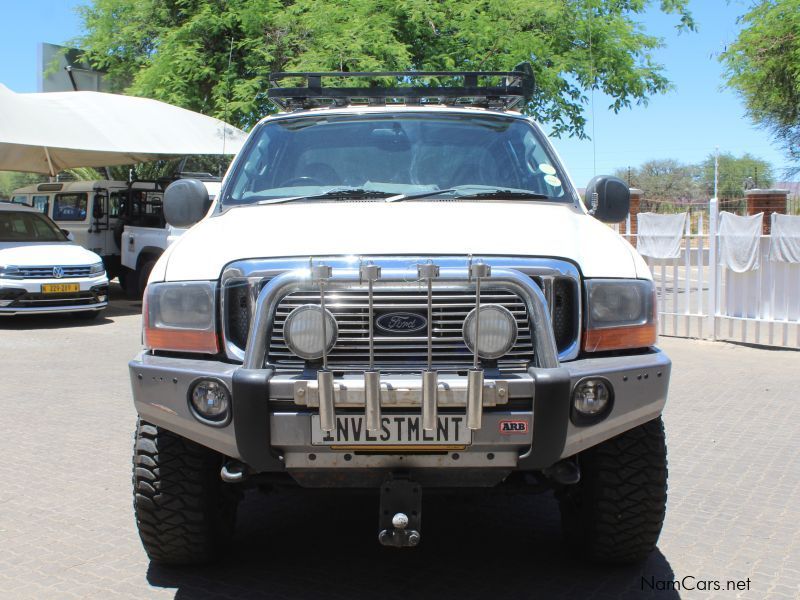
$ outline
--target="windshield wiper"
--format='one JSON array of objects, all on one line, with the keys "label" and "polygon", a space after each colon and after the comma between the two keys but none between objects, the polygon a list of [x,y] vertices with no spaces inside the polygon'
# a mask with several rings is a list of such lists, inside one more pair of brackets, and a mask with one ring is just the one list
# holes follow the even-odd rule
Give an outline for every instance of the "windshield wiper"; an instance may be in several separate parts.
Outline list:
[{"label": "windshield wiper", "polygon": [[403,194],[386,198],[385,202],[396,202],[417,199],[439,195],[449,195],[451,199],[484,199],[495,198],[518,199],[549,199],[550,197],[546,195],[524,190],[508,189],[500,188],[469,192],[470,189],[475,190],[476,186],[461,186],[454,188],[428,191],[412,194]]},{"label": "windshield wiper", "polygon": [[385,202],[397,202],[406,200],[410,200],[434,196],[436,195],[456,192],[456,189],[439,189],[431,191],[427,191],[411,194],[404,194],[396,195],[386,198]]},{"label": "windshield wiper", "polygon": [[298,196],[268,199],[256,202],[257,205],[262,205],[288,203],[296,201],[324,199],[360,199],[385,198],[393,195],[389,192],[378,190],[369,190],[361,188],[335,188],[322,193],[302,196]]},{"label": "windshield wiper", "polygon": [[498,188],[498,189],[486,191],[458,194],[454,198],[461,199],[488,199],[492,198],[515,199],[549,199],[550,196],[543,194],[533,192]]}]

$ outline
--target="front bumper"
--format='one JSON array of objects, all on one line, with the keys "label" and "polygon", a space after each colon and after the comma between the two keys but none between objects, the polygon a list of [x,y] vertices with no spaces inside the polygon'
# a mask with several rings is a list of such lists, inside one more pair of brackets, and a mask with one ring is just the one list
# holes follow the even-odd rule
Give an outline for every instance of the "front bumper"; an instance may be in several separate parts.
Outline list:
[{"label": "front bumper", "polygon": [[[42,314],[79,312],[104,309],[108,303],[108,277],[104,274],[95,277],[50,279],[0,279],[0,316],[8,316],[22,314]],[[42,294],[42,286],[50,284],[78,284],[78,291],[54,294]]]},{"label": "front bumper", "polygon": [[[289,471],[299,482],[314,486],[316,481],[331,481],[318,475],[334,470],[342,475],[342,485],[370,485],[394,469],[412,470],[419,481],[472,485],[479,481],[491,486],[512,470],[540,470],[660,415],[666,401],[671,363],[666,355],[655,347],[645,353],[621,357],[590,358],[562,363],[558,368],[530,368],[527,373],[507,377],[509,403],[484,409],[482,427],[473,434],[472,444],[460,449],[416,451],[412,448],[381,450],[340,449],[312,444],[312,417],[317,410],[295,404],[291,399],[291,378],[275,375],[271,369],[249,369],[226,363],[141,354],[129,364],[136,409],[142,418],[243,462],[258,472]],[[232,391],[232,420],[221,428],[200,423],[189,409],[188,396],[193,381],[206,376],[221,380]],[[612,409],[602,421],[584,426],[574,424],[570,417],[572,391],[577,382],[588,376],[605,377],[615,389]],[[501,421],[528,422],[524,432],[502,432]],[[488,477],[458,477],[467,473],[494,473]],[[343,474],[353,473],[351,480]]]}]

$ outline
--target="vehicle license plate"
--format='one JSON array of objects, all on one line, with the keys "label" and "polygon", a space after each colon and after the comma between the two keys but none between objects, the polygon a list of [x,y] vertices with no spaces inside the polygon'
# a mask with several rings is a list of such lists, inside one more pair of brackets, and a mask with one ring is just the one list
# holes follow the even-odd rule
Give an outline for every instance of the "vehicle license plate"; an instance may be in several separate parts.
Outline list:
[{"label": "vehicle license plate", "polygon": [[471,444],[472,438],[471,432],[466,426],[466,417],[462,415],[439,415],[437,428],[428,432],[422,429],[422,420],[420,415],[406,415],[391,414],[382,416],[380,429],[375,432],[367,432],[365,415],[336,415],[336,427],[330,433],[321,430],[319,415],[312,415],[312,445],[376,446],[385,445],[389,446],[458,445],[462,446]]},{"label": "vehicle license plate", "polygon": [[41,292],[45,294],[54,294],[63,293],[76,292],[80,291],[80,284],[76,283],[65,283],[63,284],[42,284],[41,288]]}]

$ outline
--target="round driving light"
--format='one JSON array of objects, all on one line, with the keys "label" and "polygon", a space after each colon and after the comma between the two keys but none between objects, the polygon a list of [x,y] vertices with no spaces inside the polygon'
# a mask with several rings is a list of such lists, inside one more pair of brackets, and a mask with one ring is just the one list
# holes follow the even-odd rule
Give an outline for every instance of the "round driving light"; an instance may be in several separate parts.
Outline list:
[{"label": "round driving light", "polygon": [[[308,304],[294,309],[287,317],[284,323],[284,336],[287,347],[296,355],[307,360],[320,359],[323,355],[323,327],[322,312],[319,306]],[[325,318],[325,334],[327,351],[331,350],[336,341],[338,333],[337,323],[333,315],[326,308],[324,312]]]},{"label": "round driving light", "polygon": [[230,415],[230,394],[226,386],[221,381],[210,379],[201,379],[192,386],[189,397],[191,407],[193,412],[198,419],[211,425],[223,425],[227,423]]},{"label": "round driving light", "polygon": [[[480,307],[480,313],[477,352],[480,357],[488,359],[500,358],[511,350],[517,338],[517,325],[514,317],[509,310],[502,306],[493,304],[488,304]],[[477,309],[473,309],[467,316],[464,322],[462,331],[465,344],[471,352],[475,352],[475,338]]]},{"label": "round driving light", "polygon": [[608,409],[611,398],[611,387],[609,383],[602,379],[586,379],[578,383],[573,392],[573,404],[576,411],[582,415],[590,417],[596,417]]}]

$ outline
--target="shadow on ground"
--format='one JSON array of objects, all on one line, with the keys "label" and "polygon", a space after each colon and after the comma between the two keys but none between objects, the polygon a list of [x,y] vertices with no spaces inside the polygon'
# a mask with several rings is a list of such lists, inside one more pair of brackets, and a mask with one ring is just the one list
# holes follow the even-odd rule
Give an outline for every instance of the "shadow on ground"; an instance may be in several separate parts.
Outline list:
[{"label": "shadow on ground", "polygon": [[398,598],[459,598],[628,598],[657,597],[663,600],[679,599],[678,592],[651,590],[643,580],[670,581],[675,577],[667,559],[657,549],[642,566],[615,568],[588,565],[568,555],[561,539],[558,508],[552,495],[518,496],[495,495],[465,498],[426,497],[423,506],[422,544],[417,549],[401,550],[382,548],[377,541],[377,497],[298,493],[280,497],[249,492],[240,508],[236,542],[221,563],[200,568],[167,568],[151,563],[146,576],[152,586],[176,589],[175,597],[183,600],[212,597],[261,598]]},{"label": "shadow on ground", "polygon": [[141,313],[142,307],[141,300],[133,301],[127,298],[117,282],[110,284],[108,306],[96,318],[85,318],[72,313],[62,313],[34,315],[17,315],[0,317],[0,330],[65,329],[79,327],[92,327],[112,324],[115,317],[127,316]]}]

